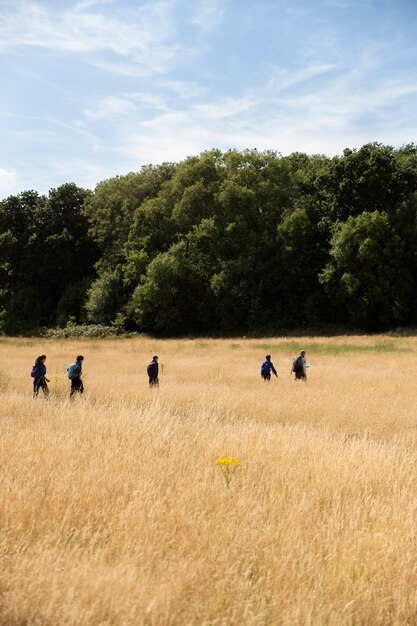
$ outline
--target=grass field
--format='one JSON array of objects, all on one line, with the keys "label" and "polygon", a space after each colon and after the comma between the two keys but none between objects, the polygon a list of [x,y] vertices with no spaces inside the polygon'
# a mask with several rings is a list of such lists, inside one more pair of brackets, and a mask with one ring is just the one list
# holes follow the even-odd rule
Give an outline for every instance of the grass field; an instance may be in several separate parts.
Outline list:
[{"label": "grass field", "polygon": [[[417,338],[367,337],[154,341],[146,338],[103,340],[46,340],[0,338],[1,491],[0,538],[0,624],[10,626],[113,626],[417,625]],[[36,355],[45,352],[52,398],[32,400],[30,370]],[[69,403],[66,368],[78,353],[84,354],[85,395]],[[310,367],[308,384],[293,382],[290,374],[291,358],[304,347]],[[155,352],[163,366],[160,389],[148,389],[145,366]],[[220,470],[213,462],[223,456],[237,457],[241,463],[227,489]],[[270,351],[280,377],[265,385],[259,377],[260,363]]]}]

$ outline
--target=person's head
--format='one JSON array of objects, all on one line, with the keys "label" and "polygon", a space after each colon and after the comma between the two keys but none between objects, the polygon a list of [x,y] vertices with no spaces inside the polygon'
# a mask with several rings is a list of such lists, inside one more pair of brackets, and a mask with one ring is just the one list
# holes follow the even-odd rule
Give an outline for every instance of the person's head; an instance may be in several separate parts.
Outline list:
[{"label": "person's head", "polygon": [[267,354],[269,355],[265,355],[267,356],[265,357],[267,361],[270,361],[271,359],[271,355]]},{"label": "person's head", "polygon": [[152,360],[156,362],[157,360],[158,362],[158,356],[156,355],[154,355]]},{"label": "person's head", "polygon": [[305,350],[302,350],[300,354],[301,354],[301,355],[303,358],[306,354]]},{"label": "person's head", "polygon": [[79,354],[76,358],[76,362],[78,363],[83,362],[84,358],[84,356],[80,355]]},{"label": "person's head", "polygon": [[35,361],[35,365],[38,365],[43,363],[46,358],[46,356],[45,355],[41,355],[37,357]]}]

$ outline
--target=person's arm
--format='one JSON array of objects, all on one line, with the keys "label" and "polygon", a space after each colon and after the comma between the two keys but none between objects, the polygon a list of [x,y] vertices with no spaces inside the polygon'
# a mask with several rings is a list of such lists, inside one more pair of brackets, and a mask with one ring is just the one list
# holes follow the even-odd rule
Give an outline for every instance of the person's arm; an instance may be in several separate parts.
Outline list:
[{"label": "person's arm", "polygon": [[271,368],[276,377],[277,377],[277,372],[273,364],[271,362]]}]

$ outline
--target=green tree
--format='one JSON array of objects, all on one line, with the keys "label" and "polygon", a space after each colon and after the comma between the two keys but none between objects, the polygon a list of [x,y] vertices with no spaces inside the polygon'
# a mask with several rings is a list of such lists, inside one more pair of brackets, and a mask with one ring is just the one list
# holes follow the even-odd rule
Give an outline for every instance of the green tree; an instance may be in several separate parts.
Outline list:
[{"label": "green tree", "polygon": [[321,321],[325,321],[326,297],[319,281],[318,276],[326,261],[326,252],[320,245],[316,226],[310,219],[306,209],[298,208],[286,216],[278,227],[278,252],[274,259],[274,266],[270,268],[267,285],[270,293],[278,290],[280,303],[276,315],[290,326],[301,324],[315,324]]},{"label": "green tree", "polygon": [[204,298],[204,287],[201,283],[198,275],[188,257],[185,241],[174,245],[166,252],[157,255],[149,265],[146,275],[141,284],[135,289],[130,304],[130,315],[142,330],[165,336],[174,336],[200,332],[204,325],[205,312],[203,304]]},{"label": "green tree", "polygon": [[120,265],[114,270],[104,270],[100,275],[92,284],[87,294],[87,298],[85,306],[87,316],[87,320],[93,323],[108,324],[115,320],[116,316],[122,310],[125,300],[122,277],[120,270]]},{"label": "green tree", "polygon": [[0,202],[0,244],[2,253],[0,263],[0,288],[1,328],[7,332],[17,332],[30,329],[32,325],[39,325],[41,321],[41,305],[38,301],[36,287],[27,276],[27,271],[31,272],[31,267],[27,260],[26,254],[31,240],[36,233],[35,220],[36,214],[44,209],[46,198],[33,191],[27,191],[15,196],[11,196]]},{"label": "green tree", "polygon": [[[88,236],[88,224],[81,211],[85,198],[91,193],[72,184],[66,184],[50,191],[48,198],[38,196],[33,192],[26,192],[16,197],[12,197],[0,204],[0,221],[9,224],[2,232],[6,252],[2,265],[4,271],[2,284],[4,329],[8,332],[16,332],[33,330],[42,325],[50,325],[56,323],[57,307],[64,291],[72,284],[75,290],[75,285],[92,276],[94,263],[97,259],[97,250]],[[75,308],[67,308],[65,315],[79,318],[82,305],[81,297],[71,300]]]},{"label": "green tree", "polygon": [[175,168],[172,164],[165,163],[158,166],[144,166],[139,173],[130,173],[125,176],[116,177],[102,182],[97,185],[93,195],[88,198],[84,205],[84,213],[89,220],[90,228],[90,234],[101,250],[101,264],[106,270],[114,268],[115,264],[124,261],[124,247],[128,239],[134,212],[146,199],[156,197],[166,181],[170,179]]},{"label": "green tree", "polygon": [[392,147],[375,143],[365,145],[357,151],[346,149],[341,157],[336,157],[329,162],[329,167],[322,171],[318,179],[318,187],[323,202],[333,222],[340,220],[344,221],[350,216],[356,216],[364,211],[371,212],[375,210],[390,212],[411,193],[417,190],[417,170],[404,167],[406,159],[401,159]]},{"label": "green tree", "polygon": [[390,324],[404,321],[409,307],[412,288],[412,278],[406,263],[406,252],[404,244],[398,235],[393,232],[387,213],[376,211],[365,212],[338,225],[332,238],[331,259],[321,274],[320,279],[330,298],[338,320],[345,322],[349,321],[368,329],[377,329],[386,327]]}]

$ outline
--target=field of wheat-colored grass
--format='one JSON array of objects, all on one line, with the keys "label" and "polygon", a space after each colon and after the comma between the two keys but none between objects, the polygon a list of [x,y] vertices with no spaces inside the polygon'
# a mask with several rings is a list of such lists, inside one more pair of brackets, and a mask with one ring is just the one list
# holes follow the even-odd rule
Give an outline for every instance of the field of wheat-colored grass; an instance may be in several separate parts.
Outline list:
[{"label": "field of wheat-colored grass", "polygon": [[[417,339],[378,336],[292,339],[174,340],[158,341],[143,337],[106,340],[78,340],[0,339],[1,506],[0,511],[0,625],[12,626],[165,626],[364,625],[417,625]],[[46,353],[51,400],[32,400],[30,370],[36,355]],[[84,354],[85,395],[70,403],[66,368],[78,353]],[[292,357],[304,348],[307,352],[309,383],[293,382],[290,371]],[[213,462],[223,456],[237,457],[241,463],[227,488],[220,469]],[[160,389],[148,389],[145,367],[154,353],[160,356]],[[280,377],[264,384],[260,378],[260,364],[269,351]]]}]

